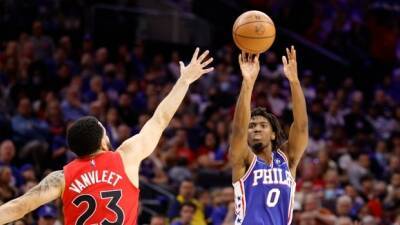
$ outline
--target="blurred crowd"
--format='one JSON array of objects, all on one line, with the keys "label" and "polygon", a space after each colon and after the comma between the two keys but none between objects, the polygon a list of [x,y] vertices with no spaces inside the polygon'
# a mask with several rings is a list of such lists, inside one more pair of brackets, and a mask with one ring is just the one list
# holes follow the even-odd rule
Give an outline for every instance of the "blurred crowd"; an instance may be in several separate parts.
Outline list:
[{"label": "blurred crowd", "polygon": [[373,60],[383,62],[394,62],[396,52],[392,50],[398,48],[397,57],[400,53],[400,46],[398,42],[399,35],[398,31],[400,15],[399,8],[399,2],[395,0],[332,0],[328,1],[322,0],[309,0],[297,1],[285,0],[281,1],[271,0],[254,0],[244,1],[236,0],[239,5],[245,4],[248,8],[255,8],[266,12],[273,17],[275,22],[300,34],[315,44],[325,47],[342,56],[348,59],[352,59],[354,64],[361,64],[365,67],[373,63]]},{"label": "blurred crowd", "polygon": [[[178,51],[158,52],[144,42],[138,41],[131,45],[122,44],[112,50],[105,46],[95,46],[91,34],[82,35],[78,41],[69,35],[50,35],[47,30],[52,28],[40,21],[34,21],[30,32],[21,32],[18,37],[0,44],[0,204],[23,194],[51,171],[60,169],[75,157],[68,149],[65,137],[68,126],[79,117],[89,115],[97,117],[105,126],[113,147],[117,147],[127,138],[137,133],[152,114],[159,103],[172,87],[179,74],[179,60],[186,61]],[[400,57],[392,48],[393,60],[387,65],[389,73],[375,75],[381,77],[373,89],[363,91],[350,75],[338,85],[333,85],[310,68],[299,65],[299,73],[308,106],[310,140],[305,154],[298,168],[293,225],[400,225]],[[215,59],[215,71],[203,77],[192,85],[187,96],[162,137],[154,153],[141,164],[141,179],[176,194],[176,199],[169,204],[169,209],[151,219],[150,225],[201,225],[205,224],[224,225],[233,224],[234,208],[229,164],[227,158],[230,125],[242,77],[237,65],[237,55],[231,42],[210,52]],[[271,51],[261,56],[261,70],[253,92],[252,105],[265,107],[278,117],[287,132],[292,120],[289,85],[284,77],[280,57],[276,52]],[[63,224],[59,201],[42,207],[14,224]],[[326,35],[316,36],[319,32],[313,31],[315,42],[324,45]],[[399,47],[400,39],[397,34],[395,40]],[[354,16],[355,21],[363,21],[361,17]],[[363,52],[367,56],[374,57],[368,52]]]}]

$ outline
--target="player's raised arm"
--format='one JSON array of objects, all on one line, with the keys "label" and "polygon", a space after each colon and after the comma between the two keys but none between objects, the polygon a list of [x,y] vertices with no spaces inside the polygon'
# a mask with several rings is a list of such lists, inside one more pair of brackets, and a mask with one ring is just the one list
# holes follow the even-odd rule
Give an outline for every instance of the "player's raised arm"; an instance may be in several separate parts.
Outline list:
[{"label": "player's raised arm", "polygon": [[260,69],[258,54],[254,56],[246,53],[239,54],[239,63],[243,78],[240,93],[236,105],[232,127],[232,131],[230,139],[229,160],[232,166],[232,178],[233,182],[238,181],[246,172],[246,170],[251,161],[253,155],[247,141],[249,123],[251,116],[251,97],[254,85],[255,82]]},{"label": "player's raised arm", "polygon": [[293,175],[295,175],[297,166],[304,152],[308,142],[308,120],[306,107],[306,103],[303,91],[298,78],[296,55],[296,51],[293,45],[290,50],[286,48],[287,55],[287,59],[284,55],[282,59],[284,67],[284,73],[288,80],[289,80],[291,92],[293,109],[293,116],[294,120],[290,128],[288,140],[288,147],[285,151],[289,159],[290,169]]},{"label": "player's raised arm", "polygon": [[63,171],[56,171],[51,173],[46,177],[37,185],[31,189],[23,195],[0,206],[0,225],[5,224],[17,220],[21,218],[26,214],[34,210],[40,206],[54,200],[58,198],[62,195],[63,190],[65,181]]},{"label": "player's raised arm", "polygon": [[169,93],[158,106],[153,115],[146,123],[138,134],[126,140],[118,149],[124,156],[127,162],[139,162],[151,154],[158,143],[163,131],[167,126],[183,100],[188,90],[189,85],[205,74],[212,71],[214,67],[206,68],[213,60],[213,58],[206,59],[209,52],[208,50],[199,56],[199,48],[196,48],[191,61],[186,67],[181,61],[180,64],[180,76],[170,92]]}]

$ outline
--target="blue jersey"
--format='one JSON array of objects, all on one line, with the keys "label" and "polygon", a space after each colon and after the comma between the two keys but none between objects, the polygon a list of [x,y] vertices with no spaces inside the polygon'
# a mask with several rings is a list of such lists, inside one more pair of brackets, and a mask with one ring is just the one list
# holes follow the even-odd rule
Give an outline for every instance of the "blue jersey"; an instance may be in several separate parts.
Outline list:
[{"label": "blue jersey", "polygon": [[292,176],[288,165],[288,161],[284,153],[279,150],[272,152],[272,164],[269,165],[259,157],[254,156],[252,162],[245,175],[238,181],[233,184],[235,192],[235,205],[236,214],[235,225],[288,225],[291,223],[294,199],[295,187],[295,181]]}]

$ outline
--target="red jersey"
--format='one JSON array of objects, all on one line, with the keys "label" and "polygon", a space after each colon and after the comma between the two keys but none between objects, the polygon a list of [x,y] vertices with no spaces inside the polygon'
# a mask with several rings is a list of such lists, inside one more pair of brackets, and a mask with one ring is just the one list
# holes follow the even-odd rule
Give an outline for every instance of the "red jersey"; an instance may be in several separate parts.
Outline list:
[{"label": "red jersey", "polygon": [[65,185],[63,196],[63,208],[65,221],[65,225],[127,225],[136,225],[138,213],[139,189],[132,184],[125,172],[121,156],[118,152],[113,152],[109,151],[95,156],[91,158],[77,159],[68,164],[64,167]]}]

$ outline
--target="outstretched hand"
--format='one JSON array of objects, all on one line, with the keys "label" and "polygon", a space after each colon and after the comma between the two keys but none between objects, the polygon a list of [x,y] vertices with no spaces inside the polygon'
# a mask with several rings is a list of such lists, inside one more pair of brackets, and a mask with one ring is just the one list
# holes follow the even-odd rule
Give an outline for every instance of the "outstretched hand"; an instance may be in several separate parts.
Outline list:
[{"label": "outstretched hand", "polygon": [[197,80],[199,78],[204,74],[211,72],[214,68],[213,67],[205,68],[206,67],[213,61],[213,58],[211,57],[205,61],[204,61],[208,55],[209,51],[207,50],[204,52],[199,56],[198,56],[200,49],[198,48],[197,47],[190,62],[186,67],[182,61],[178,62],[180,63],[180,71],[181,75],[180,78],[185,80],[188,84],[190,84]]},{"label": "outstretched hand", "polygon": [[239,56],[239,61],[240,67],[242,74],[244,80],[248,81],[255,82],[259,73],[260,68],[259,59],[259,54],[253,54],[242,52]]},{"label": "outstretched hand", "polygon": [[284,68],[284,73],[287,78],[290,82],[299,80],[298,79],[297,66],[296,55],[296,51],[294,47],[295,46],[291,46],[291,49],[286,48],[287,57],[286,59],[286,56],[282,56],[282,60]]}]

